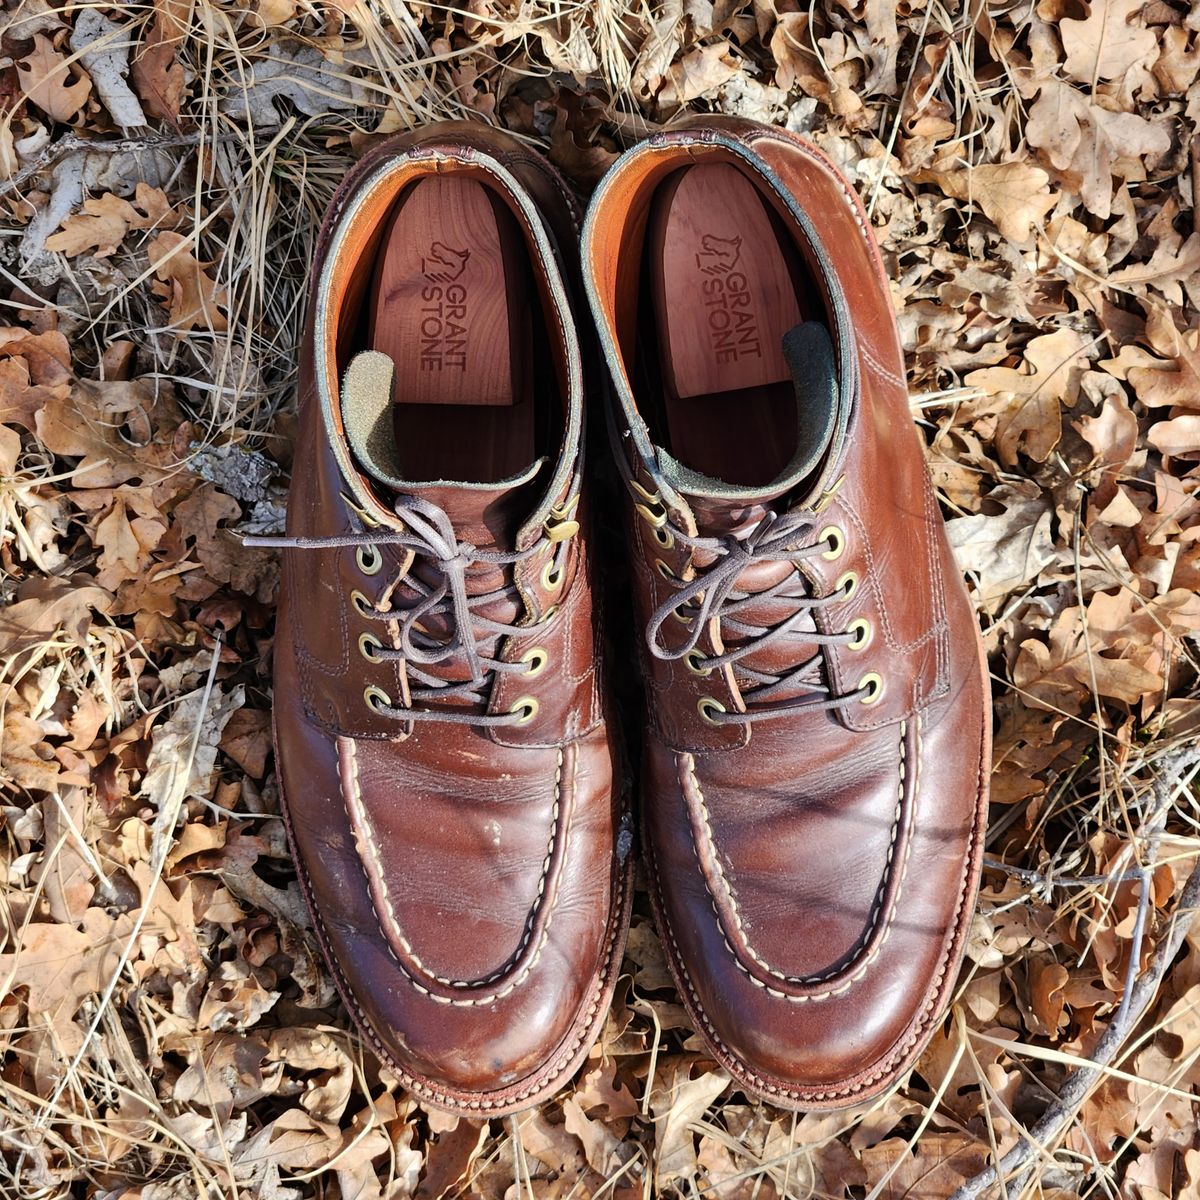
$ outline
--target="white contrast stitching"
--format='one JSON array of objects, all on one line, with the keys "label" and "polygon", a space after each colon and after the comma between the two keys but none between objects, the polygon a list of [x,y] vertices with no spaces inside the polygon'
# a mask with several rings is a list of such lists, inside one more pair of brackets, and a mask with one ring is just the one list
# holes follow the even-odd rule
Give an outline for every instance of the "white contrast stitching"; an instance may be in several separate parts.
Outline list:
[{"label": "white contrast stitching", "polygon": [[[546,918],[535,952],[516,977],[500,990],[467,999],[440,996],[423,986],[396,953],[392,939],[399,941],[403,951],[418,969],[442,986],[462,990],[475,989],[501,979],[521,957],[527,947],[538,912],[541,908],[559,826],[563,750],[558,751],[556,768],[551,834],[535,897],[520,945],[501,968],[485,978],[475,981],[458,981],[436,975],[422,962],[400,928],[387,884],[373,829],[361,800],[355,739],[345,739],[349,746],[352,787],[348,793],[343,784],[341,790],[359,846],[359,859],[370,893],[371,881],[362,854],[364,842],[374,865],[387,916],[387,928],[379,905],[372,904],[380,932],[390,955],[414,988],[437,1003],[466,1007],[487,1005],[508,995],[528,979],[539,960],[548,940],[557,892],[550,898]],[[573,756],[572,794],[578,759]],[[339,784],[344,777],[339,769]]]},{"label": "white contrast stitching", "polygon": [[[731,943],[723,924],[707,874],[701,869],[724,944],[738,970],[754,985],[774,997],[797,1003],[822,1000],[843,994],[862,978],[889,938],[908,863],[912,838],[905,839],[905,850],[897,892],[878,942],[862,961],[855,973],[839,986],[819,993],[795,994],[774,989],[751,973]],[[789,976],[773,967],[755,951],[744,934],[744,927],[736,899],[717,854],[707,805],[694,770],[694,761],[690,755],[676,755],[677,761],[684,761],[700,804],[701,812],[715,867],[728,899],[738,934],[746,952],[757,965],[781,983],[804,986],[823,982],[850,969],[854,963],[809,976]],[[899,774],[897,797],[884,872],[874,900],[869,925],[860,942],[865,947],[873,937],[882,909],[883,899],[892,876],[894,852],[904,808],[906,775],[906,723],[901,721]],[[920,766],[920,717],[913,732],[916,754],[911,811],[918,797]]]},{"label": "white contrast stitching", "polygon": [[[808,1103],[849,1099],[873,1088],[878,1081],[886,1077],[928,1033],[929,1013],[939,1008],[941,987],[954,956],[955,945],[962,942],[961,918],[971,876],[970,868],[963,874],[951,926],[953,934],[944,952],[930,986],[930,999],[908,1039],[874,1072],[851,1087],[829,1090],[783,1087],[766,1079],[749,1069],[742,1060],[723,1040],[706,1015],[690,975],[682,959],[678,943],[662,902],[656,870],[650,871],[661,928],[673,952],[669,957],[678,979],[685,985],[690,1004],[689,1013],[703,1027],[706,1036],[724,1059],[724,1064],[735,1076],[765,1094]],[[978,799],[982,791],[985,767],[982,758],[977,773],[977,804],[971,839],[967,849],[967,863],[973,863],[984,825],[980,818]],[[901,887],[907,871],[907,861],[901,877]]]},{"label": "white contrast stitching", "polygon": [[[593,1040],[591,1034],[593,1020],[603,998],[614,980],[613,966],[616,944],[625,926],[625,912],[630,872],[628,868],[620,873],[613,903],[608,936],[590,1000],[572,1043],[559,1057],[550,1074],[537,1080],[520,1092],[495,1099],[481,1096],[467,1101],[438,1090],[400,1066],[382,1041],[355,997],[354,991],[332,952],[323,920],[311,891],[311,883],[302,861],[297,854],[298,874],[326,962],[338,981],[343,999],[352,1013],[361,1032],[373,1046],[376,1053],[408,1090],[445,1108],[459,1112],[489,1112],[521,1105],[530,1098],[552,1090],[556,1080],[571,1067],[582,1043]],[[295,850],[294,833],[285,796],[282,808],[289,837]]]}]

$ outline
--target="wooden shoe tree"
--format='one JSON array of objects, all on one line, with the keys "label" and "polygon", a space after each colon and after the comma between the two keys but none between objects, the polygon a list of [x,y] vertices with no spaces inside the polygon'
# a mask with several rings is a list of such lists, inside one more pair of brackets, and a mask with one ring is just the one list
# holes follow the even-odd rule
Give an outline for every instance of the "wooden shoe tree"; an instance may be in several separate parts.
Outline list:
[{"label": "wooden shoe tree", "polygon": [[794,385],[781,348],[783,335],[803,320],[799,291],[806,275],[796,251],[753,183],[736,168],[723,163],[689,166],[668,179],[655,196],[650,217],[647,244],[669,447],[675,458],[693,470],[739,486],[763,485],[777,478],[791,460],[797,445],[797,414]]},{"label": "wooden shoe tree", "polygon": [[385,227],[369,296],[367,345],[390,356],[395,364],[395,427],[397,458],[405,478],[416,481],[496,482],[525,470],[535,458],[533,404],[531,393],[532,336],[529,306],[532,283],[525,241],[514,216],[479,182],[458,174],[424,178],[403,193]]}]

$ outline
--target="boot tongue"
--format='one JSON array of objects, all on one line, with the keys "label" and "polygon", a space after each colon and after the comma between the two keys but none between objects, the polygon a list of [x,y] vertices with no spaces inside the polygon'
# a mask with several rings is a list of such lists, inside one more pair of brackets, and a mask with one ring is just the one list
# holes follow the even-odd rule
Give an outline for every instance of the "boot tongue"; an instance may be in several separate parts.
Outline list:
[{"label": "boot tongue", "polygon": [[433,504],[446,513],[459,540],[487,550],[512,549],[519,528],[537,502],[531,486],[547,460],[543,457],[533,461],[526,470],[504,480],[489,482],[442,480],[423,481],[403,479],[396,449],[392,402],[394,367],[390,357],[374,350],[357,354],[346,369],[341,391],[341,414],[346,438],[361,469],[385,492],[418,497]]},{"label": "boot tongue", "polygon": [[668,482],[690,501],[702,531],[723,533],[735,531],[758,520],[768,508],[787,509],[791,503],[777,504],[783,498],[801,492],[807,483],[810,489],[818,482],[820,468],[843,437],[850,410],[837,373],[834,348],[827,327],[819,322],[803,322],[785,334],[781,345],[793,378],[795,393],[796,428],[795,451],[778,478],[764,485],[749,487],[735,485],[690,469],[660,448],[657,455],[661,472]]}]

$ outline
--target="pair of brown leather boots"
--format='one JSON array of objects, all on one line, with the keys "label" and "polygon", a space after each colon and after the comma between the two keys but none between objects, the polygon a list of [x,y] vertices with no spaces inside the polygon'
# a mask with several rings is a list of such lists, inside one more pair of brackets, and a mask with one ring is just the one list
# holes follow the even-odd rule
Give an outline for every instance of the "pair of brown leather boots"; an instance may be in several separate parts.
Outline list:
[{"label": "pair of brown leather boots", "polygon": [[[381,1058],[422,1101],[478,1117],[532,1106],[568,1081],[598,1034],[620,967],[631,899],[632,838],[618,771],[589,541],[590,482],[582,458],[585,401],[606,373],[609,426],[628,518],[625,538],[647,699],[641,785],[643,853],[660,932],[682,1000],[713,1055],[747,1091],[789,1108],[835,1108],[870,1098],[910,1068],[945,1010],[967,934],[980,867],[989,763],[989,696],[978,628],[947,543],[912,425],[889,288],[863,209],[832,165],[810,144],[774,128],[709,120],[658,134],[622,156],[599,185],[582,228],[573,194],[541,155],[483,125],[446,125],[379,146],[341,185],[320,233],[301,370],[300,430],[284,546],[275,666],[275,752],[296,863],[320,941],[348,1008]],[[601,373],[576,330],[580,273],[605,357]]]}]

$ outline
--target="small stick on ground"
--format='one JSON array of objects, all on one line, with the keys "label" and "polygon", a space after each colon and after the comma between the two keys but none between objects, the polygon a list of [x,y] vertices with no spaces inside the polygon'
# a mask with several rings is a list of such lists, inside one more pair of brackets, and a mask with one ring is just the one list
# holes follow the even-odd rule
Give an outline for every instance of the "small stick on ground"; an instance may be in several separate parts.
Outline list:
[{"label": "small stick on ground", "polygon": [[[1092,1053],[1092,1065],[1074,1070],[1066,1078],[1057,1097],[1030,1131],[994,1166],[990,1166],[960,1186],[950,1200],[975,1200],[1002,1180],[1013,1184],[1011,1194],[1019,1194],[1032,1168],[1032,1161],[1040,1148],[1048,1146],[1059,1137],[1104,1074],[1104,1068],[1113,1061],[1157,995],[1164,976],[1188,934],[1200,905],[1200,862],[1187,878],[1167,931],[1144,972],[1127,988],[1120,1007]],[[1200,748],[1190,746],[1163,756],[1161,773],[1153,786],[1154,799],[1144,827],[1151,838],[1143,870],[1148,873],[1176,786],[1200,763]],[[1136,970],[1138,947],[1132,949],[1131,970]],[[1143,903],[1150,894],[1148,878],[1142,889]]]}]

